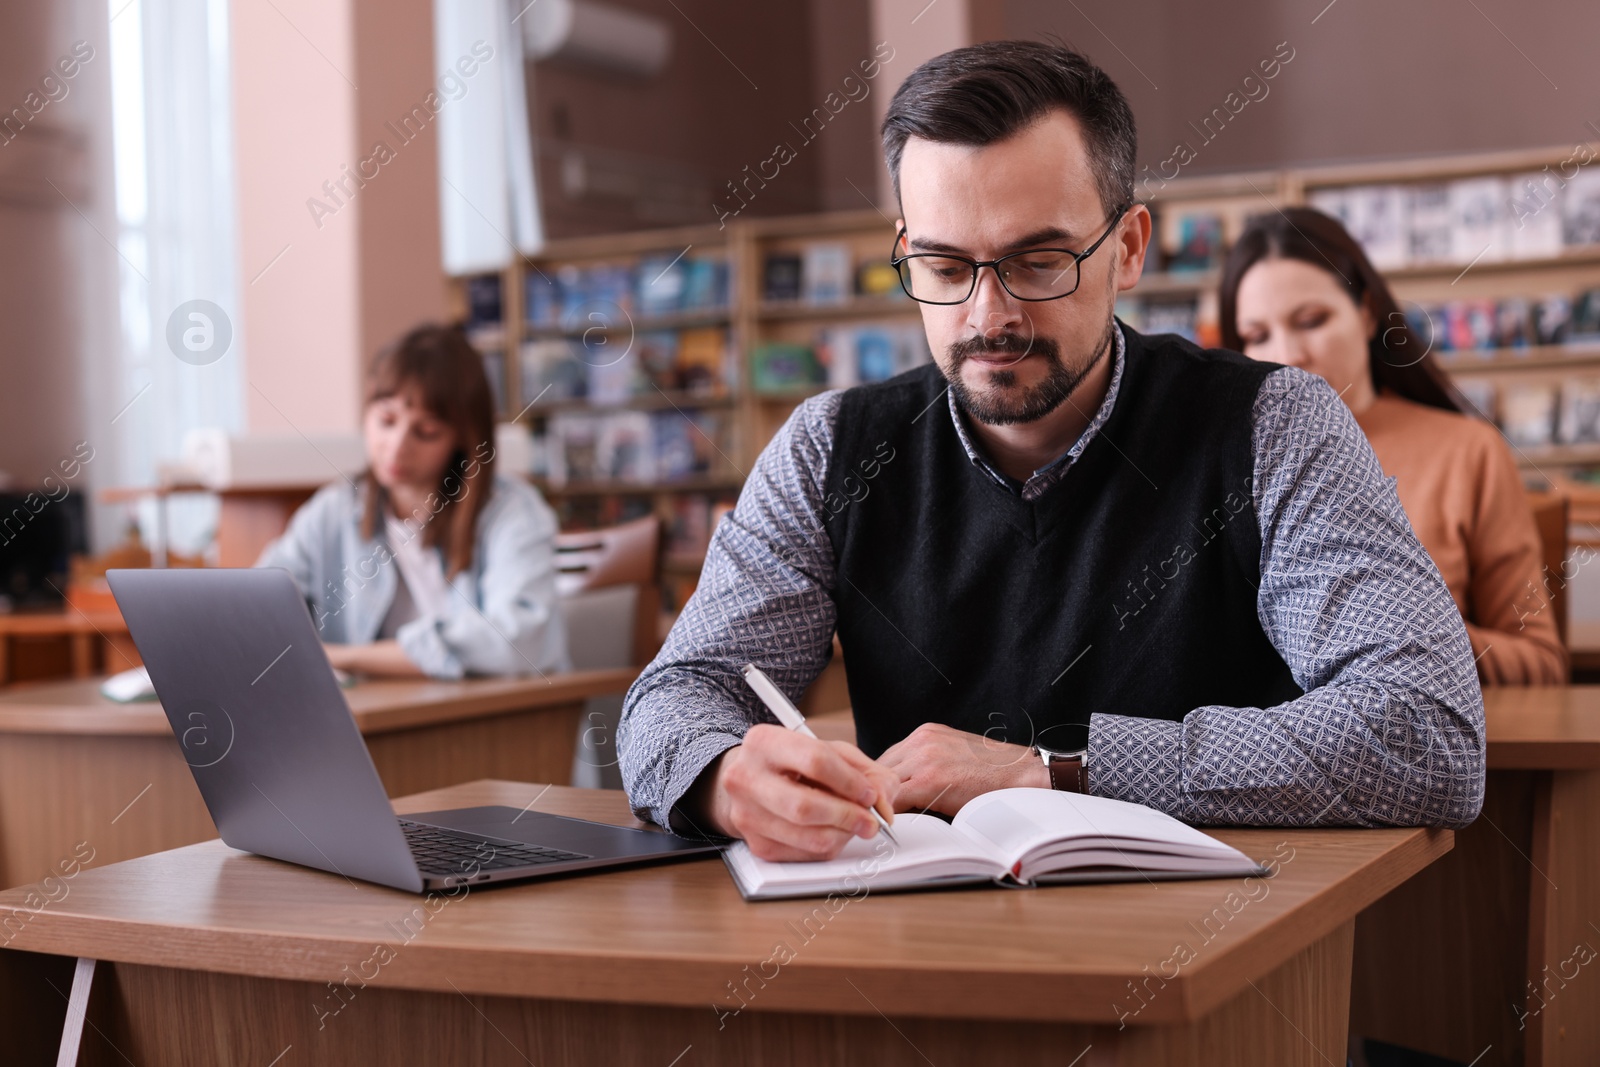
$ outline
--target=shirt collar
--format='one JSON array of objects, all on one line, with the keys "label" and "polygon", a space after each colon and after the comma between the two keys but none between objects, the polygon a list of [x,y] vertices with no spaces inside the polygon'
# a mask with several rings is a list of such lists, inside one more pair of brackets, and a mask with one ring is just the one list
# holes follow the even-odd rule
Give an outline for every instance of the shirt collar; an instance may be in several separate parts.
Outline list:
[{"label": "shirt collar", "polygon": [[1112,377],[1105,397],[1093,418],[1071,447],[1049,463],[1033,472],[1026,482],[1020,484],[995,468],[968,434],[953,390],[946,390],[949,411],[959,440],[970,461],[996,483],[1030,501],[1036,498],[1063,476],[1101,429],[1111,414],[1118,394],[1125,363],[1125,342],[1121,325],[1117,322],[1114,334]]}]

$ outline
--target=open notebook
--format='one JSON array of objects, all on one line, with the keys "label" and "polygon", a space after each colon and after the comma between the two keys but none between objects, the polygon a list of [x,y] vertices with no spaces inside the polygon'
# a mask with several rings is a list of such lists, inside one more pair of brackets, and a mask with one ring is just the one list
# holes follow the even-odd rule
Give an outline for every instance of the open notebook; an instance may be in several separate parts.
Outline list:
[{"label": "open notebook", "polygon": [[725,861],[744,897],[751,900],[939,887],[980,881],[1021,886],[1052,883],[1255,876],[1269,873],[1243,853],[1155,809],[1123,801],[1039,788],[1009,788],[983,794],[966,804],[949,824],[931,815],[898,814],[892,824],[898,847],[881,834],[871,840],[853,839],[836,859],[812,862],[774,862],[757,859],[742,841],[723,852]]}]

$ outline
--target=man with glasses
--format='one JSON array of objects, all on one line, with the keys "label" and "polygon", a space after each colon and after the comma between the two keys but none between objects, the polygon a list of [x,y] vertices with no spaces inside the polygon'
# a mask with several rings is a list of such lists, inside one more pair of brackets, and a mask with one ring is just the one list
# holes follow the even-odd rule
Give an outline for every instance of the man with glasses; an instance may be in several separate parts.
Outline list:
[{"label": "man with glasses", "polygon": [[[897,91],[883,125],[883,143],[902,209],[892,255],[906,293],[919,303],[935,363],[884,382],[823,394],[802,404],[761,455],[732,514],[717,527],[699,586],[657,657],[628,693],[619,741],[622,769],[635,812],[681,830],[742,837],[766,859],[832,857],[853,836],[873,835],[872,805],[952,813],[978,793],[1009,786],[1055,787],[1140,802],[1198,823],[1464,826],[1478,814],[1485,779],[1482,699],[1462,619],[1347,408],[1319,377],[1206,349],[1170,335],[1143,337],[1113,318],[1115,296],[1138,283],[1151,237],[1151,213],[1133,199],[1134,118],[1116,85],[1082,56],[1047,42],[994,42],[949,52],[922,65]],[[860,749],[774,726],[739,671],[752,662],[796,698],[828,662],[836,632],[844,651]]]}]

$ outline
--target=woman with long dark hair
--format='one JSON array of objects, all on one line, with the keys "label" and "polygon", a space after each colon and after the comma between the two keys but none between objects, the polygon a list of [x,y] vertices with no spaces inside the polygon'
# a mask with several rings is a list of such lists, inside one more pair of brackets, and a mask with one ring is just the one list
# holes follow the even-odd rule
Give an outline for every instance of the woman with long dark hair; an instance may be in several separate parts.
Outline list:
[{"label": "woman with long dark hair", "polygon": [[354,480],[342,479],[323,488],[294,515],[286,532],[265,550],[256,565],[287,568],[308,600],[333,666],[371,675],[457,677],[468,674],[509,675],[568,669],[567,643],[555,593],[554,514],[536,490],[524,480],[496,475],[492,395],[481,360],[458,327],[425,325],[378,354],[367,373],[362,428],[369,467]]},{"label": "woman with long dark hair", "polygon": [[1327,380],[1351,409],[1386,473],[1395,478],[1398,495],[1415,531],[1441,573],[1466,621],[1482,681],[1488,684],[1558,684],[1567,681],[1567,658],[1548,604],[1540,541],[1510,449],[1492,425],[1465,413],[1468,409],[1422,340],[1409,327],[1390,290],[1357,243],[1337,220],[1310,208],[1292,207],[1251,218],[1225,264],[1219,295],[1223,345],[1253,358],[1298,366]]}]

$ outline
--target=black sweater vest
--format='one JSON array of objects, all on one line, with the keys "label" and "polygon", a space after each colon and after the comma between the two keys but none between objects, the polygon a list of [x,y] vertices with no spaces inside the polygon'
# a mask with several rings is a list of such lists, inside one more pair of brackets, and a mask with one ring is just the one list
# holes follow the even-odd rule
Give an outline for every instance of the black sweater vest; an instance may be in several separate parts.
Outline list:
[{"label": "black sweater vest", "polygon": [[1083,744],[1091,713],[1177,720],[1200,705],[1271,706],[1301,693],[1258,621],[1256,602],[1261,544],[1253,500],[1252,404],[1273,366],[1227,352],[1202,350],[1170,334],[1146,338],[1123,326],[1127,344],[1121,388],[1110,417],[1067,473],[1035,502],[1026,502],[971,464],[950,421],[941,372],[933,364],[845,393],[840,402],[823,512],[837,563],[835,602],[860,746],[873,758],[927,721],[999,740],[1064,749]]}]

